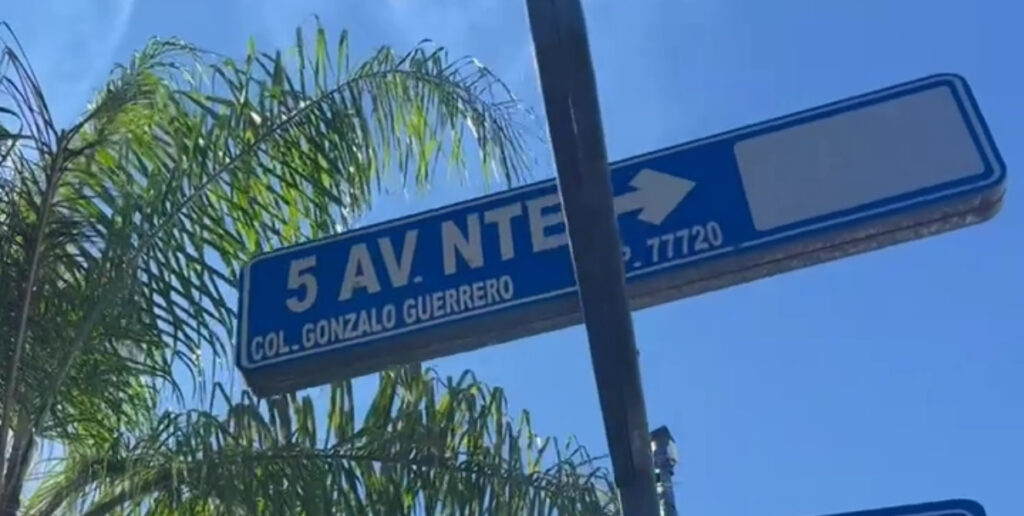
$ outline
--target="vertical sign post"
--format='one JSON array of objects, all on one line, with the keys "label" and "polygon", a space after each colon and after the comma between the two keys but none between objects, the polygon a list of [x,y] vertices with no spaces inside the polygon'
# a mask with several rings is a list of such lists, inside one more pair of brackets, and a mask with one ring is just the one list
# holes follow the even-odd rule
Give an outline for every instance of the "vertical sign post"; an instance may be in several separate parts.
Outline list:
[{"label": "vertical sign post", "polygon": [[652,516],[658,513],[648,426],[631,317],[625,290],[625,275],[596,87],[580,0],[526,0],[527,8],[557,172],[559,190],[581,305],[616,483],[626,516]]}]

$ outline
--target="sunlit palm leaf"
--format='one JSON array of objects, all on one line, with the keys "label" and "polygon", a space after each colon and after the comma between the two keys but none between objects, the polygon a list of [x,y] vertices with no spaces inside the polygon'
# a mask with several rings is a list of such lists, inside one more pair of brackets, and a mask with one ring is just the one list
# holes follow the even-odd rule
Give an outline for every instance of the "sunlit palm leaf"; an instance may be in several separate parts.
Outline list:
[{"label": "sunlit palm leaf", "polygon": [[469,376],[444,380],[407,369],[383,374],[378,393],[359,427],[354,427],[351,388],[347,383],[332,387],[328,421],[318,421],[310,398],[274,398],[267,404],[245,401],[234,406],[224,420],[203,412],[165,415],[145,436],[126,436],[105,451],[72,449],[67,467],[38,491],[29,508],[29,514],[52,514],[62,508],[88,514],[140,513],[153,515],[172,514],[372,514],[400,516],[406,514],[574,514],[593,515],[617,513],[602,494],[611,487],[605,470],[592,467],[586,451],[572,443],[560,448],[549,440],[542,441],[533,433],[526,415],[512,422],[501,389],[491,389]]},{"label": "sunlit palm leaf", "polygon": [[[174,89],[154,96],[155,110],[129,120],[144,125],[120,145],[99,145],[89,169],[68,179],[92,220],[105,217],[108,235],[119,235],[130,252],[108,258],[113,279],[100,288],[93,312],[78,329],[78,341],[96,325],[96,313],[113,305],[136,282],[163,336],[180,348],[225,354],[225,336],[233,334],[234,302],[227,294],[240,264],[257,252],[338,231],[367,209],[373,188],[392,167],[413,172],[418,185],[428,181],[431,162],[444,153],[461,166],[462,131],[469,126],[482,152],[481,165],[513,177],[523,168],[520,139],[514,128],[515,102],[492,91],[502,86],[487,70],[469,61],[448,62],[442,53],[418,48],[400,57],[385,49],[355,69],[346,68],[347,37],[343,34],[334,56],[328,53],[325,33],[318,28],[313,55],[307,53],[298,37],[300,62],[290,69],[281,56],[252,53],[240,64],[224,59],[205,68],[209,75],[177,74]],[[101,130],[88,125],[81,131],[84,148]],[[113,183],[117,199],[107,199],[104,191]],[[163,66],[169,70],[186,70],[179,64]]]}]

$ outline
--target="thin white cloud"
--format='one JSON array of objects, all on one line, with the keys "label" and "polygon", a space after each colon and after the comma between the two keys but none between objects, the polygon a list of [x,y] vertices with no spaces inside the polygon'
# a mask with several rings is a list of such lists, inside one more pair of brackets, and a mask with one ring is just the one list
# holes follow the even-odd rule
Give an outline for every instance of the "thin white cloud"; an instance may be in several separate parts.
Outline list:
[{"label": "thin white cloud", "polygon": [[428,37],[460,54],[470,54],[478,56],[487,64],[502,74],[509,81],[519,80],[524,73],[532,75],[532,46],[526,20],[525,4],[519,1],[499,0],[438,0],[434,1],[414,0],[387,0],[381,3],[389,7],[384,19],[389,22],[395,35],[403,35],[410,40]]},{"label": "thin white cloud", "polygon": [[12,2],[4,8],[3,18],[10,23],[23,46],[47,94],[53,111],[59,122],[67,123],[79,114],[93,91],[111,67],[114,55],[124,35],[134,7],[134,0],[99,0],[79,1],[57,0],[36,0],[32,2]]},{"label": "thin white cloud", "polygon": [[534,82],[532,51],[526,20],[525,5],[518,1],[500,0],[387,0],[369,3],[322,0],[294,0],[287,2],[276,0],[260,0],[259,7],[266,33],[275,46],[290,46],[294,40],[294,29],[297,24],[308,22],[314,14],[319,15],[326,25],[335,30],[346,28],[352,32],[354,48],[368,49],[384,44],[391,45],[400,50],[411,46],[424,39],[428,39],[449,49],[454,56],[469,55],[477,56],[509,83],[526,80],[528,85]]}]

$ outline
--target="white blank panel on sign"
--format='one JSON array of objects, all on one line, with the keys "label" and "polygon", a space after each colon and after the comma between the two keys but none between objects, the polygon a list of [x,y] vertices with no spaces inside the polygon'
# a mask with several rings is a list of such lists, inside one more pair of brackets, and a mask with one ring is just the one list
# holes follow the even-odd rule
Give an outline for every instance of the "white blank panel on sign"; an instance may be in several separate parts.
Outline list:
[{"label": "white blank panel on sign", "polygon": [[734,151],[755,227],[763,231],[982,173],[984,165],[951,91],[945,87],[938,87],[888,102],[762,135],[738,142]]}]

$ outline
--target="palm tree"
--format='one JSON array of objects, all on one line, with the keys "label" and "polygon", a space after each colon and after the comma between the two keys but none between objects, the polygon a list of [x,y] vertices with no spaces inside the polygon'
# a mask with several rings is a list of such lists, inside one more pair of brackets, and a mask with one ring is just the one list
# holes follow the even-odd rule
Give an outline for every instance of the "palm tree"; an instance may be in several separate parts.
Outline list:
[{"label": "palm tree", "polygon": [[[0,515],[18,512],[40,442],[56,444],[60,458],[42,463],[43,475],[26,508],[30,513],[145,514],[443,514],[602,513],[616,510],[607,476],[572,440],[562,447],[534,435],[527,416],[513,422],[501,393],[468,376],[451,380],[413,365],[384,372],[371,407],[357,426],[350,383],[331,385],[327,407],[293,395],[257,400],[211,381],[227,360],[235,318],[233,281],[240,265],[259,252],[345,230],[369,209],[372,196],[393,181],[424,187],[442,157],[453,169],[465,171],[467,139],[479,153],[471,164],[513,183],[526,168],[518,104],[497,78],[473,59],[450,60],[442,49],[422,44],[401,55],[385,47],[358,65],[350,64],[346,32],[329,48],[326,32],[318,23],[311,38],[298,29],[293,53],[250,51],[237,62],[174,39],[153,39],[112,75],[76,123],[61,129],[52,118],[41,88],[10,27],[0,25],[0,278]],[[544,458],[552,445],[560,454]]]},{"label": "palm tree", "polygon": [[[413,368],[384,373],[381,384],[359,428],[353,418],[351,385],[332,385],[326,425],[318,424],[314,402],[308,397],[276,397],[263,409],[250,398],[234,404],[225,417],[219,419],[204,411],[166,414],[137,435],[120,435],[105,448],[73,447],[57,473],[49,477],[29,503],[28,514],[53,514],[57,508],[74,509],[76,514],[108,514],[115,510],[153,514],[230,514],[251,515],[308,514],[587,514],[610,514],[615,508],[597,487],[607,480],[600,469],[583,469],[591,462],[584,449],[571,442],[563,448],[532,434],[527,416],[511,422],[501,390],[487,388],[469,375],[444,381]],[[546,450],[556,453],[552,464],[543,464]]]}]

